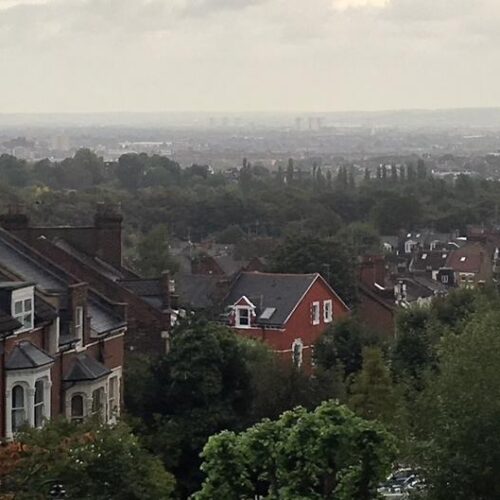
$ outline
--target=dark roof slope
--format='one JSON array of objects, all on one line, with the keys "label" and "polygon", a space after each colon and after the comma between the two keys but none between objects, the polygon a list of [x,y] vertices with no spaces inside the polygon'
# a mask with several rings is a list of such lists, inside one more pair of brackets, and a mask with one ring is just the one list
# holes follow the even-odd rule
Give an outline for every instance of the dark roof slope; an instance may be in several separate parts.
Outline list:
[{"label": "dark roof slope", "polygon": [[17,344],[10,354],[5,366],[6,370],[18,370],[36,368],[44,366],[51,363],[55,360],[48,354],[28,341],[22,341],[18,344]]},{"label": "dark roof slope", "polygon": [[198,274],[180,273],[176,275],[176,290],[179,297],[179,302],[181,306],[192,309],[197,310],[210,308],[221,299],[220,292],[221,287],[217,287],[221,277],[210,275]]},{"label": "dark roof slope", "polygon": [[[233,284],[224,302],[226,306],[234,305],[241,297],[245,296],[256,306],[257,322],[263,325],[283,325],[308,289],[319,276],[319,273],[309,274],[280,274],[251,272],[242,272]],[[261,313],[270,308],[276,309],[269,318],[260,318]]]},{"label": "dark roof slope", "polygon": [[98,361],[85,353],[81,353],[74,360],[74,362],[67,373],[64,378],[64,382],[76,382],[96,380],[107,375],[112,371]]},{"label": "dark roof slope", "polygon": [[1,309],[0,310],[0,334],[4,334],[12,332],[22,326],[22,324],[11,316],[10,314]]}]

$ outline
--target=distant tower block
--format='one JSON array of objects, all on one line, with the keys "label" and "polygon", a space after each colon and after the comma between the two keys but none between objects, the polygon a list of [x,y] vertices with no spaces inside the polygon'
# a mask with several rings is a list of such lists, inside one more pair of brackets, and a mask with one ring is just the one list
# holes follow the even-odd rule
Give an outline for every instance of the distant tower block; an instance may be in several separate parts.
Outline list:
[{"label": "distant tower block", "polygon": [[316,120],[317,128],[318,130],[322,129],[323,125],[323,118],[319,117],[318,116]]},{"label": "distant tower block", "polygon": [[309,130],[312,130],[313,128],[313,124],[314,120],[313,117],[309,117],[308,120],[308,126]]},{"label": "distant tower block", "polygon": [[300,131],[302,127],[302,118],[300,117],[296,117],[295,120],[295,126],[296,130]]}]

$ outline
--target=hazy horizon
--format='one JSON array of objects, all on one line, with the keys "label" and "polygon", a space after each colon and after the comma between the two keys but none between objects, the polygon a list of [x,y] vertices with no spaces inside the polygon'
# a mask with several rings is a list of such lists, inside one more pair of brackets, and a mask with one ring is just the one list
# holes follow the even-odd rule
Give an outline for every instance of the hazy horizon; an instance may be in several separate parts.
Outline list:
[{"label": "hazy horizon", "polygon": [[493,0],[319,0],[307,3],[302,0],[92,0],[0,0],[0,53],[4,78],[0,82],[0,113],[146,113],[150,112],[243,113],[306,113],[399,110],[428,110],[500,107],[500,47],[499,40],[500,2]]}]

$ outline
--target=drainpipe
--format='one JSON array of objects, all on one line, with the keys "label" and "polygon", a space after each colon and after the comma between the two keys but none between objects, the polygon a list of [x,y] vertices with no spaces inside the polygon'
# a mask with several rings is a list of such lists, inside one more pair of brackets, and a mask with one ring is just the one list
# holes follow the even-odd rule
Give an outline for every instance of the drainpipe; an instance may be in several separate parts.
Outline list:
[{"label": "drainpipe", "polygon": [[6,355],[5,354],[5,336],[2,336],[1,355],[1,365],[2,369],[1,376],[1,387],[2,389],[0,398],[1,404],[1,408],[4,408],[4,413],[1,418],[2,418],[2,426],[0,429],[0,435],[5,436],[6,432],[6,424],[5,422],[6,416],[5,412],[7,407],[6,396],[6,378],[5,359]]}]

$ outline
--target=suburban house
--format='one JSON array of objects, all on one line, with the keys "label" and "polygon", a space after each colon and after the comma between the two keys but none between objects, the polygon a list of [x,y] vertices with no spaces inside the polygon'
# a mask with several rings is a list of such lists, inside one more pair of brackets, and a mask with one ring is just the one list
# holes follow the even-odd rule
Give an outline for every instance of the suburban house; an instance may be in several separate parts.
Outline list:
[{"label": "suburban house", "polygon": [[494,261],[494,256],[497,252],[495,250],[480,242],[470,242],[464,246],[451,252],[447,258],[446,267],[452,270],[454,275],[454,281],[458,287],[472,288],[485,283],[491,279],[493,274]]},{"label": "suburban house", "polygon": [[45,419],[61,415],[78,422],[90,415],[99,415],[103,421],[111,423],[120,412],[122,397],[122,377],[124,336],[127,329],[125,304],[113,301],[89,288],[87,284],[65,270],[5,230],[0,229],[0,438],[10,439],[25,424],[41,427]]},{"label": "suburban house", "polygon": [[137,351],[154,356],[164,353],[168,347],[170,330],[178,315],[174,282],[168,271],[156,279],[143,279],[129,269],[123,264],[122,249],[122,216],[117,205],[99,204],[92,225],[84,226],[41,227],[31,225],[29,216],[23,206],[17,205],[8,206],[8,212],[0,216],[0,225],[11,234],[22,240],[35,250],[81,281],[100,294],[115,302],[126,304],[128,329],[125,344],[126,354]]},{"label": "suburban house", "polygon": [[223,320],[241,335],[263,341],[275,352],[299,366],[309,370],[312,366],[312,349],[315,343],[332,322],[349,314],[349,308],[319,273],[309,274],[280,274],[256,272],[242,272],[233,282],[227,295],[224,300],[225,312]]},{"label": "suburban house", "polygon": [[[427,266],[427,258],[417,252],[419,256],[412,272],[394,273],[387,273],[387,264],[383,255],[365,256],[359,265],[357,313],[362,322],[373,332],[383,336],[390,337],[395,336],[395,314],[399,308],[407,308],[414,305],[423,306],[429,305],[434,298],[446,295],[452,280],[443,283],[445,276],[450,276],[446,268],[440,268],[436,275]],[[443,257],[441,253],[437,264],[442,263]]]}]

